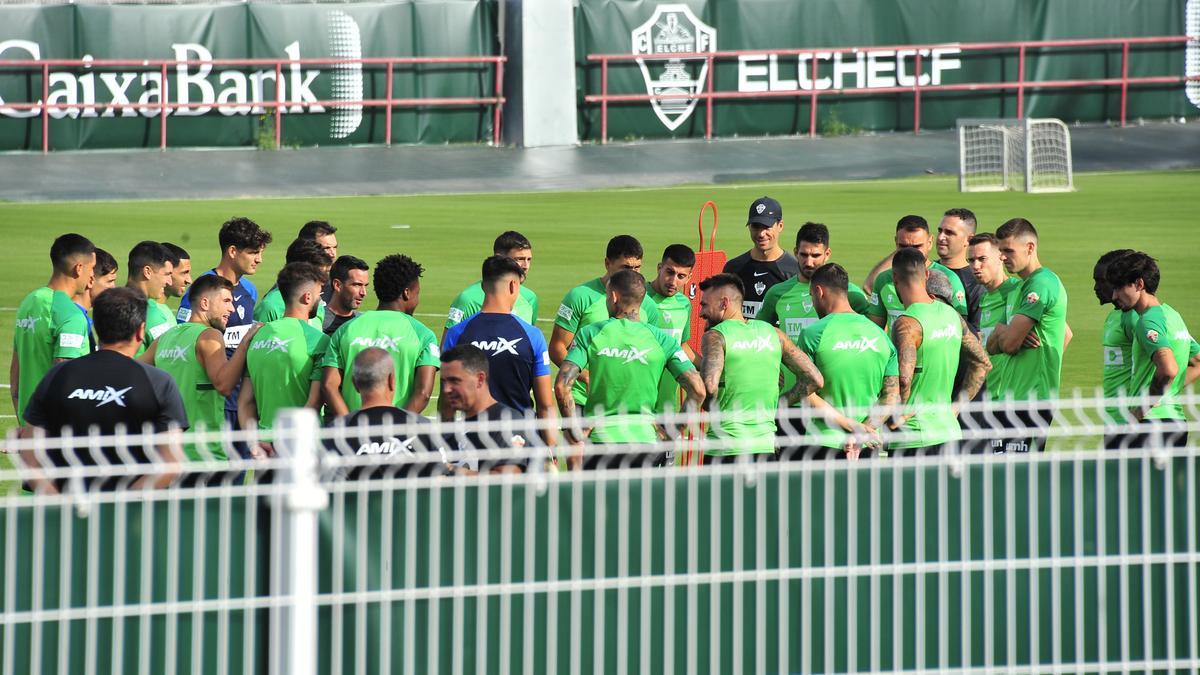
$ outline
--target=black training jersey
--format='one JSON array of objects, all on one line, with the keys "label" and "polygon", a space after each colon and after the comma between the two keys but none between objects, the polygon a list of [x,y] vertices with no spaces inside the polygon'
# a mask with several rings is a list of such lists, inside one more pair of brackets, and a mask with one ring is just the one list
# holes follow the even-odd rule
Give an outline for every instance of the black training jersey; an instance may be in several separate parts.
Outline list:
[{"label": "black training jersey", "polygon": [[[132,433],[141,433],[144,424],[149,423],[156,433],[172,427],[188,428],[188,421],[182,399],[174,381],[166,372],[110,350],[103,349],[86,356],[58,364],[48,372],[32,395],[24,417],[28,423],[43,429],[51,437],[86,436],[93,427],[99,434],[112,435],[122,428]],[[102,457],[94,457],[87,447],[76,448],[73,461],[61,450],[47,451],[48,458],[57,466],[77,465],[121,464],[123,451],[107,446],[101,448]],[[146,450],[138,445],[126,449],[134,462],[148,462]]]},{"label": "black training jersey", "polygon": [[418,414],[393,406],[379,406],[361,409],[332,421],[328,426],[339,431],[325,442],[326,451],[347,456],[375,456],[395,463],[384,467],[350,467],[338,472],[338,477],[351,478],[439,473],[446,460],[444,447],[431,433],[432,425],[428,419]]},{"label": "black training jersey", "polygon": [[969,266],[957,269],[950,268],[960,279],[965,290],[968,312],[966,317],[968,325],[973,333],[980,335],[980,323],[981,301],[987,290],[975,277]]},{"label": "black training jersey", "polygon": [[736,275],[742,280],[744,288],[743,315],[748,319],[755,318],[763,303],[763,299],[770,287],[799,275],[799,264],[793,255],[785,251],[781,257],[773,261],[759,261],[752,258],[749,251],[726,262],[723,272]]}]

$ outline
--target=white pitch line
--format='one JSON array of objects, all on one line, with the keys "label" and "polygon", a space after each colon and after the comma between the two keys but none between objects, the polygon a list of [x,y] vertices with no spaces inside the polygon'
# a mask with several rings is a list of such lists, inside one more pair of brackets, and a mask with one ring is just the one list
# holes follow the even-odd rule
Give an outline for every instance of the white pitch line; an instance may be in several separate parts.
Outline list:
[{"label": "white pitch line", "polygon": [[[413,315],[418,317],[439,318],[444,318],[448,315],[444,314],[434,313],[424,313],[418,312]],[[553,323],[554,319],[543,318],[539,318],[535,321],[542,323]]]},{"label": "white pitch line", "polygon": [[411,229],[411,225],[405,224],[393,224],[395,225],[391,225],[391,229]]}]

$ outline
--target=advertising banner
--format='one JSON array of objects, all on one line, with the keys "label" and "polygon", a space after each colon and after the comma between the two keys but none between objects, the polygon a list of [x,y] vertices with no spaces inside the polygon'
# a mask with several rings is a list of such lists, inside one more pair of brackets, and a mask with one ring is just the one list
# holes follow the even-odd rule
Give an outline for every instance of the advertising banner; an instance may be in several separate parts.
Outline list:
[{"label": "advertising banner", "polygon": [[[131,60],[127,66],[53,67],[45,84],[40,67],[0,66],[0,150],[39,149],[42,142],[42,104],[67,106],[50,110],[50,149],[157,147],[163,91],[169,104],[200,104],[196,107],[167,109],[169,146],[273,146],[274,110],[261,102],[283,100],[282,145],[378,143],[384,141],[386,108],[332,103],[386,98],[386,66],[373,64],[285,64],[277,75],[274,64],[224,65],[213,62],[222,59],[356,59],[366,57],[446,56],[490,56],[495,54],[494,4],[485,0],[410,1],[327,5],[316,4],[0,6],[0,60],[72,59],[83,60]],[[398,108],[393,113],[393,143],[477,142],[492,137],[491,108],[478,106]],[[392,83],[394,98],[494,96],[494,66],[483,64],[396,65]],[[192,63],[169,66],[165,83],[160,68],[140,66],[139,60],[178,60]],[[145,104],[138,108],[113,108],[112,103]]]},{"label": "advertising banner", "polygon": [[[584,103],[583,95],[601,94],[601,67],[588,54],[660,54],[745,50],[746,54],[714,61],[713,91],[743,94],[889,88],[921,86],[1018,81],[1018,50],[971,51],[957,47],[961,43],[1184,35],[1186,0],[1096,0],[1085,5],[1044,0],[932,0],[920,3],[881,3],[870,0],[711,0],[579,0],[576,25],[580,138],[597,139],[600,134],[600,105]],[[609,94],[677,94],[681,98],[608,105],[609,138],[704,137],[705,103],[689,96],[705,91],[709,74],[704,59],[640,59],[609,63]],[[717,100],[713,124],[714,136],[796,134],[809,130],[810,96]],[[913,94],[891,93],[821,96],[818,103],[819,131],[837,133],[872,130],[905,130],[913,128]],[[1025,58],[1026,81],[1120,78],[1123,72],[1120,46],[1030,50]],[[1031,89],[1025,93],[1024,112],[1027,116],[1056,117],[1068,122],[1096,122],[1120,118],[1120,88],[1114,86],[1067,89]],[[959,117],[1016,117],[1016,90],[922,93],[921,128],[950,128]],[[1191,102],[1180,83],[1131,86],[1127,117],[1163,118],[1197,114],[1198,96]],[[1132,46],[1128,76],[1183,76],[1187,64],[1184,44]],[[815,77],[812,54],[772,55],[767,50],[817,49]],[[942,45],[925,49],[904,49],[901,45]],[[831,51],[840,47],[859,47],[847,52]]]}]

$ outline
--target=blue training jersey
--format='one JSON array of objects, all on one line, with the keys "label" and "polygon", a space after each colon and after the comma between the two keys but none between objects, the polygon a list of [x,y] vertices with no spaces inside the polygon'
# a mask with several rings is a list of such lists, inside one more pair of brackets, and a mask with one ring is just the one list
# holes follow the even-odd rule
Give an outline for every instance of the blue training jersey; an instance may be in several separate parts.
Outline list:
[{"label": "blue training jersey", "polygon": [[521,412],[532,410],[531,386],[534,378],[550,375],[550,362],[547,344],[541,331],[516,315],[499,313],[478,313],[447,330],[443,340],[443,353],[458,344],[470,343],[486,353],[489,364],[489,389],[496,400]]},{"label": "blue training jersey", "polygon": [[[256,287],[246,278],[242,277],[235,286],[233,292],[234,310],[227,322],[224,338],[226,357],[230,358],[240,343],[242,338],[254,322],[253,311],[258,295]],[[191,317],[190,300],[187,293],[182,298],[176,318],[178,323],[187,323]],[[232,393],[226,398],[225,411],[237,412],[237,401],[240,390],[240,378]],[[200,276],[215,274],[215,269],[210,269]]]}]

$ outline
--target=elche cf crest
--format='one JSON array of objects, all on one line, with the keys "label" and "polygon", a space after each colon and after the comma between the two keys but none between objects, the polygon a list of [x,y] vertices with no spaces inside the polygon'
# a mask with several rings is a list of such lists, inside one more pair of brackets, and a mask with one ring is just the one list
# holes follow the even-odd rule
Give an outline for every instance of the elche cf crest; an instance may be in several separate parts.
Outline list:
[{"label": "elche cf crest", "polygon": [[[666,127],[673,131],[691,116],[697,103],[696,96],[704,86],[708,71],[707,61],[694,59],[679,59],[659,60],[636,59],[649,94],[674,96],[678,98],[651,101],[652,109]],[[633,31],[631,35],[634,54],[661,54],[711,52],[716,51],[716,30],[698,19],[687,5],[679,4],[657,5],[651,18]]]}]

